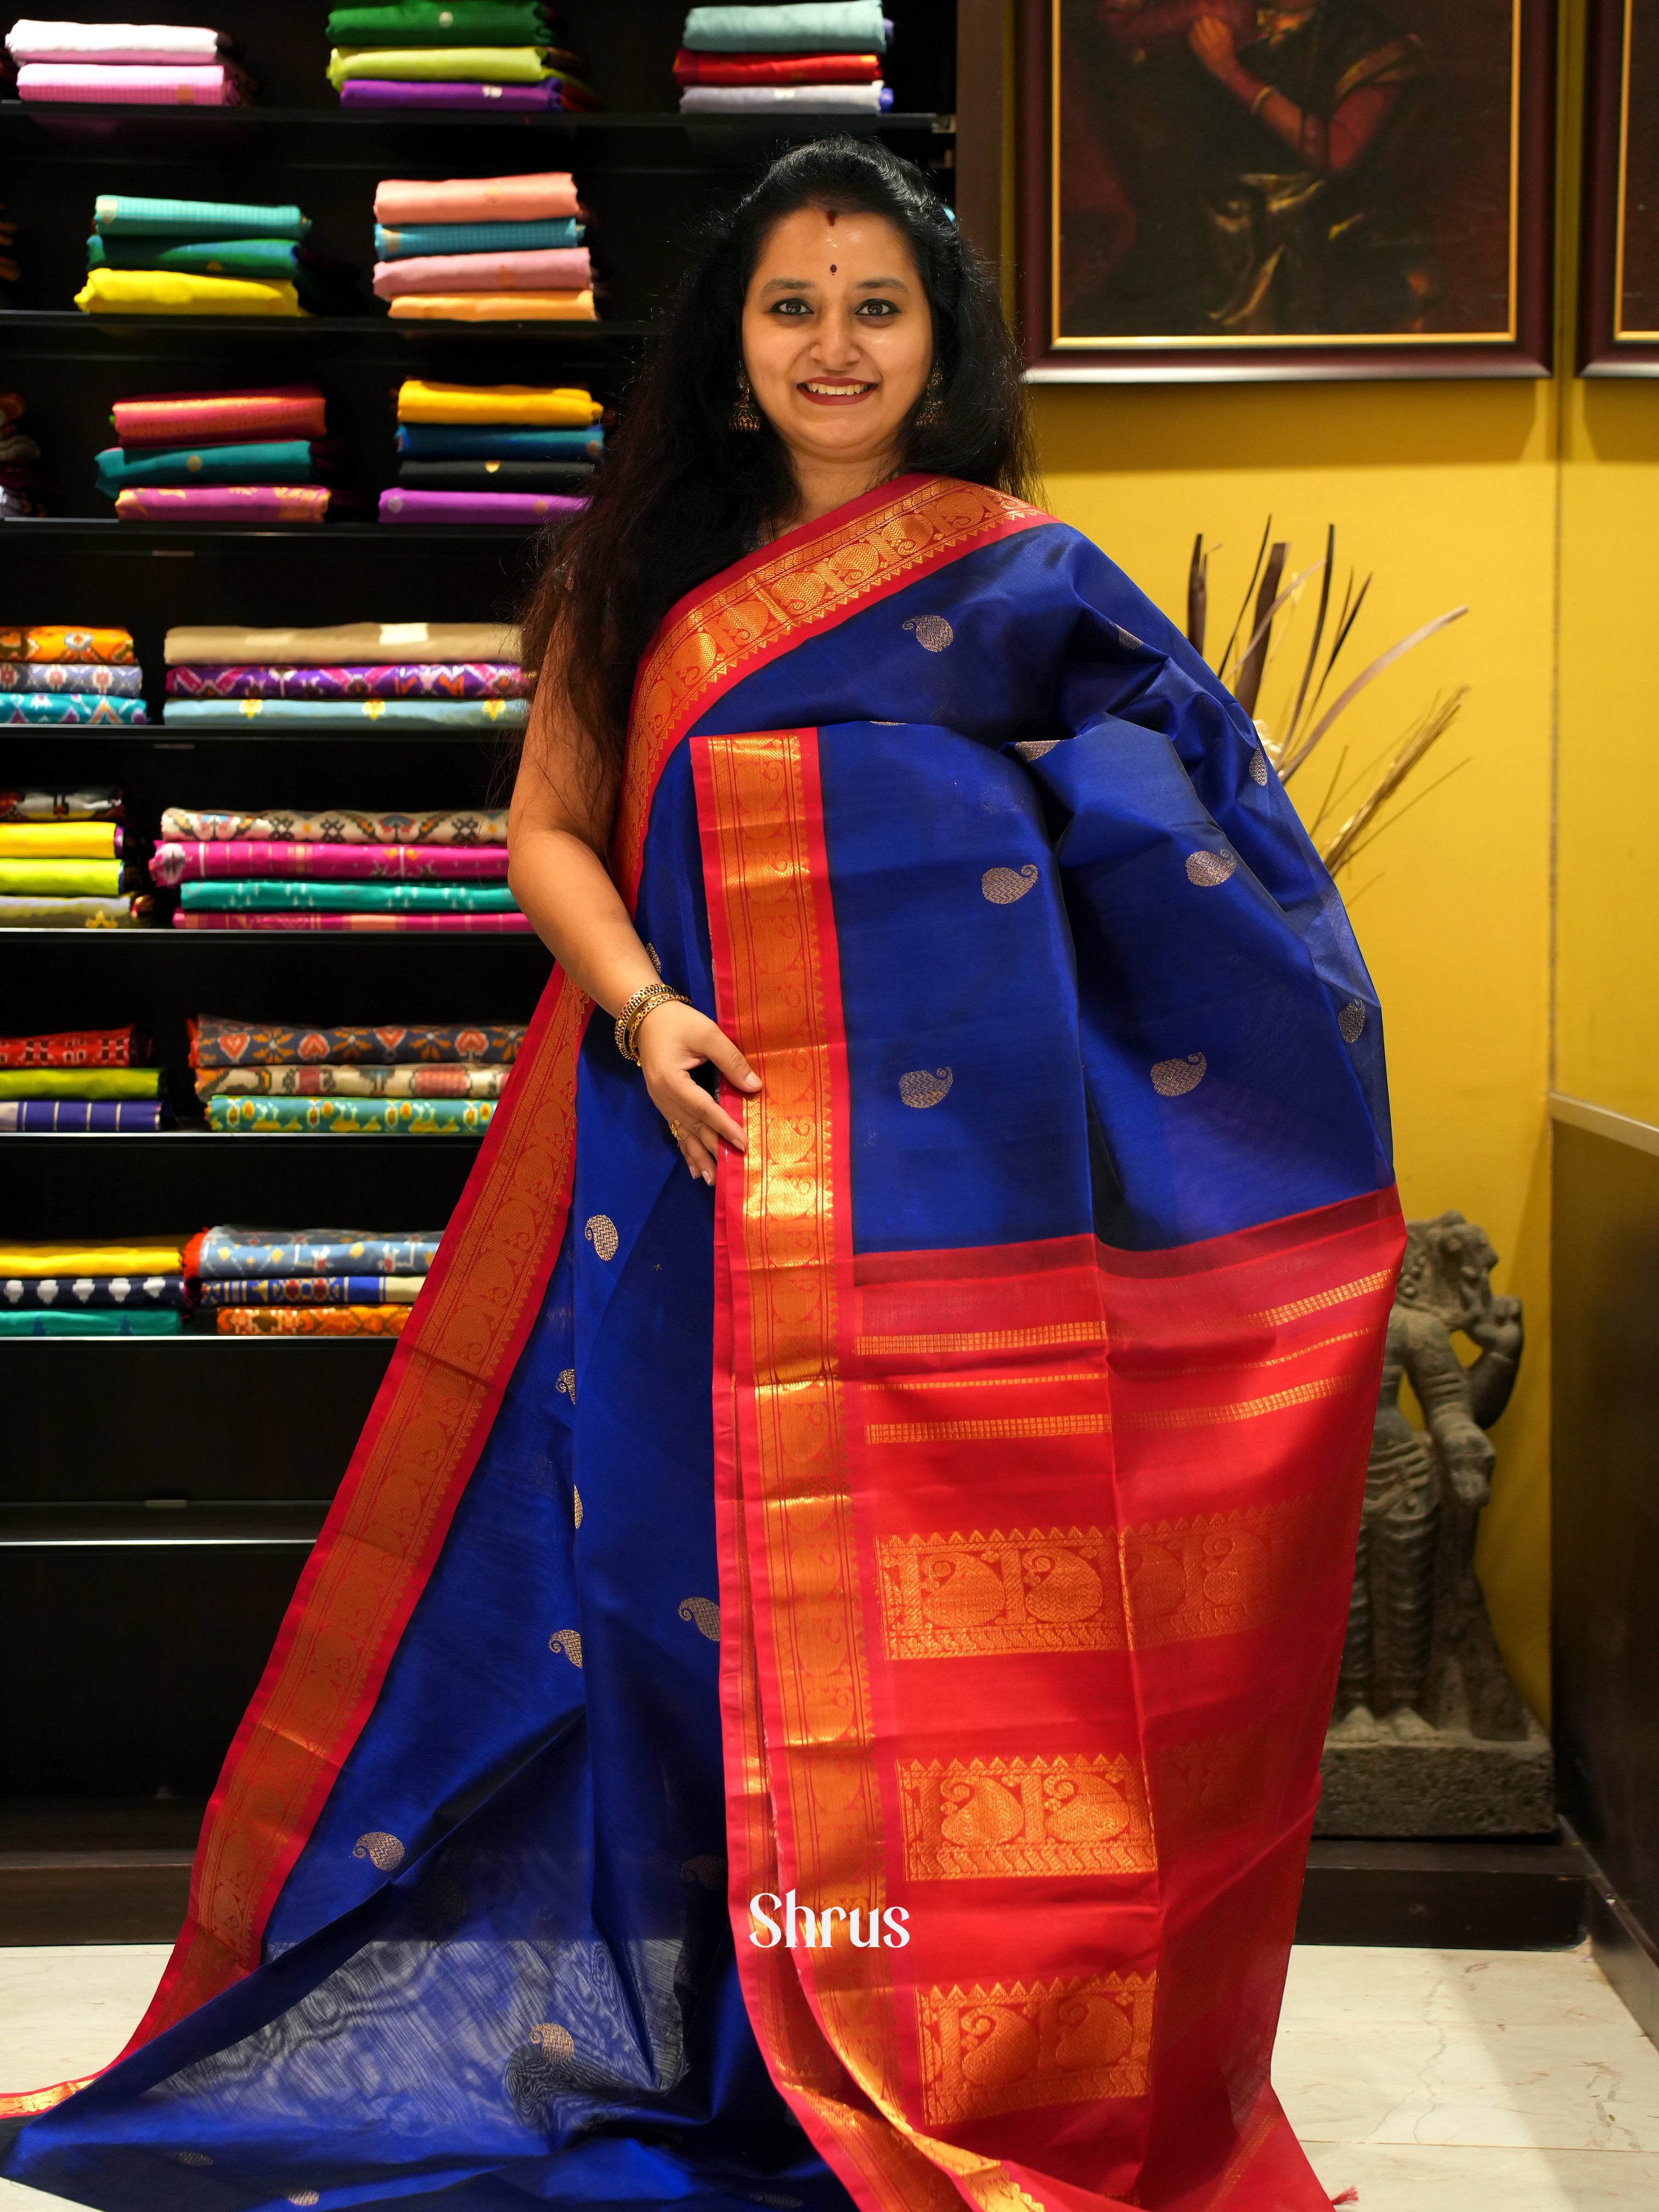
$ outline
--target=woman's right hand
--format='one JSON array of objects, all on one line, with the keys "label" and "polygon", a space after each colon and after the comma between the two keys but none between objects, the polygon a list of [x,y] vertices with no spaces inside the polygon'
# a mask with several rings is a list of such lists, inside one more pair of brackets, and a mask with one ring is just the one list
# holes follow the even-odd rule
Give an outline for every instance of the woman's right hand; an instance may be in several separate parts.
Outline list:
[{"label": "woman's right hand", "polygon": [[713,1186],[718,1141],[723,1139],[741,1153],[747,1146],[742,1127],[693,1079],[692,1069],[710,1063],[734,1089],[751,1094],[761,1088],[761,1080],[736,1047],[713,1021],[690,1006],[670,1000],[652,1009],[639,1024],[635,1039],[648,1095],[667,1123],[691,1173]]}]

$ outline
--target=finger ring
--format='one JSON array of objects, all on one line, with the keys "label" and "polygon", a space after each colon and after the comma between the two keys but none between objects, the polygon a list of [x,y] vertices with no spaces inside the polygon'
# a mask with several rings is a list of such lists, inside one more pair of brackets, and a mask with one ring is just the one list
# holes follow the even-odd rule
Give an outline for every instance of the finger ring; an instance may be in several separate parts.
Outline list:
[{"label": "finger ring", "polygon": [[670,1120],[668,1126],[671,1138],[678,1139],[680,1125],[678,1120]]}]

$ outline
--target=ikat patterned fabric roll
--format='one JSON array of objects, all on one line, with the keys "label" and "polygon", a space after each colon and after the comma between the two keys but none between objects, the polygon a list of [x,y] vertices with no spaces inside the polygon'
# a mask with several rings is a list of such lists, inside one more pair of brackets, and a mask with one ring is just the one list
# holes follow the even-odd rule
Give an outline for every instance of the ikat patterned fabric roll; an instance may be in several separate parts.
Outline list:
[{"label": "ikat patterned fabric roll", "polygon": [[122,891],[124,863],[120,859],[89,860],[14,857],[0,858],[0,892],[27,896],[110,897]]},{"label": "ikat patterned fabric roll", "polygon": [[0,1064],[0,1100],[61,1098],[90,1100],[156,1099],[161,1094],[162,1070],[136,1066]]},{"label": "ikat patterned fabric roll", "polygon": [[469,662],[295,667],[216,665],[176,666],[167,672],[166,688],[168,697],[204,699],[280,698],[319,700],[435,698],[523,698],[530,695],[530,680],[514,663]]},{"label": "ikat patterned fabric roll", "polygon": [[381,522],[410,526],[430,525],[456,526],[495,525],[533,527],[580,513],[583,500],[554,494],[497,493],[393,489],[380,493],[379,508]]},{"label": "ikat patterned fabric roll", "polygon": [[240,72],[229,64],[192,65],[167,63],[135,64],[30,63],[18,70],[17,92],[23,101],[112,105],[234,106],[241,104],[244,80]]},{"label": "ikat patterned fabric roll", "polygon": [[396,1336],[400,1334],[410,1309],[389,1305],[381,1307],[229,1308],[218,1310],[216,1324],[219,1333],[231,1334],[297,1336]]},{"label": "ikat patterned fabric roll", "polygon": [[[355,623],[313,629],[179,627],[166,632],[163,655],[168,665],[296,665],[483,662],[518,664],[520,636],[516,628],[486,623]],[[0,659],[5,657],[3,640],[21,634],[0,632]],[[65,655],[43,653],[15,658],[62,658]],[[125,659],[131,659],[130,637]]]},{"label": "ikat patterned fabric roll", "polygon": [[506,846],[483,847],[314,843],[295,841],[166,841],[158,845],[149,864],[152,881],[169,887],[195,879],[288,877],[347,882],[391,881],[506,882],[508,856]]},{"label": "ikat patterned fabric roll", "polygon": [[456,320],[474,322],[526,320],[590,321],[597,318],[592,290],[525,290],[501,293],[456,291],[403,294],[389,301],[388,315],[393,319]]},{"label": "ikat patterned fabric roll", "polygon": [[415,1100],[215,1096],[207,1101],[209,1128],[216,1133],[276,1134],[293,1133],[428,1136],[482,1136],[495,1110],[495,1102],[485,1100]]},{"label": "ikat patterned fabric roll", "polygon": [[0,683],[9,691],[69,692],[136,696],[143,691],[143,671],[137,666],[111,667],[88,663],[48,663],[0,662]]},{"label": "ikat patterned fabric roll", "polygon": [[260,1096],[303,1097],[499,1099],[512,1070],[508,1066],[441,1064],[434,1066],[381,1067],[324,1066],[262,1066],[204,1072],[196,1078],[198,1097]]},{"label": "ikat patterned fabric roll", "polygon": [[454,1064],[481,1066],[514,1064],[523,1044],[526,1028],[521,1024],[408,1024],[380,1026],[309,1027],[251,1023],[234,1018],[204,1015],[191,1021],[191,1066],[204,1069],[301,1066],[327,1066],[384,1069]]},{"label": "ikat patterned fabric roll", "polygon": [[12,1312],[0,1310],[0,1336],[40,1337],[88,1335],[127,1336],[159,1336],[179,1333],[182,1327],[183,1315],[173,1310],[101,1310]]},{"label": "ikat patterned fabric roll", "polygon": [[94,201],[94,229],[102,235],[171,235],[198,239],[256,237],[303,239],[312,228],[298,206],[213,203],[101,193]]},{"label": "ikat patterned fabric roll", "polygon": [[0,928],[71,927],[117,928],[149,926],[154,902],[149,895],[111,897],[55,897],[36,895],[0,894]]},{"label": "ikat patterned fabric roll", "polygon": [[180,909],[171,917],[174,928],[413,933],[533,933],[529,917],[520,912],[509,914],[305,913],[187,913]]},{"label": "ikat patterned fabric roll", "polygon": [[190,1272],[184,1263],[183,1237],[127,1242],[68,1240],[52,1240],[0,1243],[0,1297],[9,1278],[39,1281],[49,1278],[170,1276]]},{"label": "ikat patterned fabric roll", "polygon": [[229,41],[211,28],[155,24],[94,23],[18,18],[6,35],[6,46],[15,62],[80,61],[113,64],[160,63],[210,64],[216,60]]},{"label": "ikat patterned fabric roll", "polygon": [[[442,1231],[410,1231],[395,1236],[339,1228],[289,1229],[218,1224],[191,1240],[183,1271],[207,1279],[267,1277],[355,1275],[399,1276],[422,1275],[428,1272],[438,1249]],[[0,1274],[30,1271],[8,1268],[6,1249],[0,1247]],[[175,1252],[171,1264],[178,1267],[180,1256]]]},{"label": "ikat patterned fabric roll", "polygon": [[508,427],[587,429],[599,422],[603,410],[586,390],[568,387],[548,388],[512,385],[479,386],[408,380],[398,389],[397,405],[398,422],[453,426],[504,425]]},{"label": "ikat patterned fabric roll", "polygon": [[538,222],[436,224],[389,228],[377,222],[374,232],[376,259],[386,261],[427,257],[524,252],[577,246],[580,242],[584,226],[569,218],[559,218]]},{"label": "ikat patterned fabric roll", "polygon": [[329,13],[326,35],[335,45],[438,46],[450,45],[545,43],[548,29],[545,9],[534,0],[402,0],[402,3],[338,8]]},{"label": "ikat patterned fabric roll", "polygon": [[63,626],[37,626],[27,628],[0,628],[0,685],[5,682],[4,662],[19,661],[38,664],[86,662],[131,665],[136,659],[132,637],[125,629]]},{"label": "ikat patterned fabric roll", "polygon": [[204,1310],[235,1306],[411,1306],[427,1279],[422,1273],[405,1276],[349,1275],[272,1278],[204,1281],[201,1285],[201,1304]]},{"label": "ikat patterned fabric roll", "polygon": [[104,268],[91,270],[74,303],[84,313],[244,316],[296,318],[304,313],[293,283],[216,277],[174,270],[137,270]]},{"label": "ikat patterned fabric roll", "polygon": [[[0,823],[64,823],[117,820],[121,811],[122,793],[114,787],[89,787],[70,791],[11,790],[0,789]],[[19,672],[15,665],[0,671],[0,679],[15,679]]]},{"label": "ikat patterned fabric roll", "polygon": [[[246,839],[337,844],[504,845],[508,816],[505,809],[443,810],[404,813],[341,808],[311,813],[272,809],[258,813],[226,812],[167,807],[163,811],[160,827],[163,838],[221,842]],[[462,1057],[495,1057],[494,1054],[467,1054]],[[424,1057],[453,1056],[441,1052]]]},{"label": "ikat patterned fabric roll", "polygon": [[422,82],[381,78],[353,77],[339,87],[341,109],[480,110],[503,112],[591,112],[599,105],[588,89],[572,80],[555,74],[537,83]]},{"label": "ikat patterned fabric roll", "polygon": [[592,276],[590,252],[585,246],[499,252],[454,253],[376,262],[372,285],[377,296],[391,300],[408,293],[441,294],[477,289],[532,292],[591,289]]},{"label": "ikat patterned fabric roll", "polygon": [[890,39],[878,0],[775,0],[773,4],[695,6],[688,12],[682,40],[683,47],[695,51],[750,52],[885,52]]},{"label": "ikat patterned fabric roll", "polygon": [[98,490],[113,498],[123,489],[156,486],[187,488],[195,485],[306,485],[313,482],[318,449],[308,441],[273,441],[214,446],[142,447],[130,453],[119,446],[101,450],[95,457]]},{"label": "ikat patterned fabric roll", "polygon": [[327,913],[489,914],[517,911],[516,902],[506,884],[383,883],[333,883],[246,878],[231,881],[186,881],[180,890],[182,908],[187,911],[305,911]]},{"label": "ikat patterned fabric roll", "polygon": [[31,1068],[125,1068],[137,1065],[136,1031],[132,1024],[121,1028],[0,1037],[0,1069]]},{"label": "ikat patterned fabric roll", "polygon": [[869,83],[880,80],[883,64],[877,53],[838,52],[776,54],[696,52],[683,47],[676,57],[672,70],[677,82],[684,86],[806,85]]},{"label": "ikat patterned fabric roll", "polygon": [[604,454],[604,431],[597,425],[590,428],[541,428],[501,426],[413,422],[399,424],[394,436],[397,453],[419,459],[483,459],[539,460],[585,460],[597,463]]},{"label": "ikat patterned fabric roll", "polygon": [[0,858],[109,859],[123,853],[124,832],[120,825],[112,823],[82,822],[40,822],[36,823],[0,823]]},{"label": "ikat patterned fabric roll", "polygon": [[[45,726],[106,725],[145,726],[149,719],[143,697],[78,691],[0,690],[0,724],[31,724]],[[5,664],[0,663],[0,684],[5,681]]]},{"label": "ikat patterned fabric roll", "polygon": [[315,485],[256,483],[179,488],[153,486],[120,490],[115,500],[116,514],[122,520],[186,523],[209,521],[321,523],[326,515],[331,496],[328,488]]},{"label": "ikat patterned fabric roll", "polygon": [[238,700],[167,700],[163,708],[163,721],[169,726],[232,727],[255,721],[297,727],[356,724],[392,730],[441,727],[483,730],[522,727],[527,719],[528,705],[524,699],[345,699],[342,701],[245,698]]},{"label": "ikat patterned fabric roll", "polygon": [[0,1094],[0,1133],[150,1133],[172,1126],[173,1115],[166,1102],[94,1102],[84,1100],[7,1100]]},{"label": "ikat patterned fabric roll", "polygon": [[[27,1278],[0,1273],[0,1310],[28,1310],[62,1309],[186,1309],[191,1302],[188,1285],[182,1272],[167,1272],[137,1274],[94,1275],[78,1273]],[[178,1255],[173,1255],[173,1267],[177,1269]]]},{"label": "ikat patterned fabric roll", "polygon": [[388,179],[378,184],[373,211],[379,222],[395,227],[426,223],[459,223],[544,221],[558,218],[580,219],[582,213],[570,173],[535,173],[498,177],[435,181]]},{"label": "ikat patterned fabric roll", "polygon": [[313,386],[215,392],[140,395],[116,401],[112,411],[114,428],[123,447],[238,442],[257,436],[310,441],[325,434],[325,395]]}]

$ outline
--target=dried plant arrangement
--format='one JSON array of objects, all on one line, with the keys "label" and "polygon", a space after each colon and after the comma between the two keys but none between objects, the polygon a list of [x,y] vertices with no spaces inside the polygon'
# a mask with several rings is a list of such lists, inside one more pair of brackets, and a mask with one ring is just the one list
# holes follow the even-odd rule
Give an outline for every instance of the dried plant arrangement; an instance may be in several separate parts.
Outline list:
[{"label": "dried plant arrangement", "polygon": [[[1269,516],[1241,605],[1215,668],[1256,724],[1264,748],[1287,785],[1357,699],[1379,678],[1416,647],[1469,611],[1462,605],[1433,618],[1370,660],[1322,713],[1321,707],[1366,601],[1372,580],[1350,570],[1339,611],[1332,619],[1333,580],[1336,566],[1336,532],[1330,525],[1323,555],[1285,580],[1291,554],[1289,541],[1273,540]],[[1332,875],[1349,866],[1408,811],[1467,763],[1461,762],[1395,807],[1391,804],[1458,714],[1469,690],[1462,685],[1446,699],[1437,698],[1391,749],[1386,745],[1347,775],[1348,748],[1340,750],[1325,797],[1307,825]],[[1276,623],[1283,633],[1305,589],[1317,577],[1319,592],[1307,647],[1278,717],[1259,717],[1258,706]],[[1188,580],[1188,639],[1201,657],[1205,652],[1208,609],[1210,551],[1200,532],[1194,542]]]}]

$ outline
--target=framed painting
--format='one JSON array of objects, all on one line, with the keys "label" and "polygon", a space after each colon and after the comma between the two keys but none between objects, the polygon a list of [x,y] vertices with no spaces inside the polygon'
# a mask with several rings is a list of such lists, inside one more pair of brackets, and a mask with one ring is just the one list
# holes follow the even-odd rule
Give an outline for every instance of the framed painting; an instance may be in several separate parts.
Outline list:
[{"label": "framed painting", "polygon": [[1586,375],[1659,375],[1659,0],[1592,0],[1589,28],[1579,314],[1579,369]]},{"label": "framed painting", "polygon": [[[1551,371],[1556,17],[1552,0],[1019,0],[1019,299],[1029,373],[1035,380],[1174,380],[1547,375]],[[1659,0],[1632,0],[1638,12],[1659,15]]]}]

